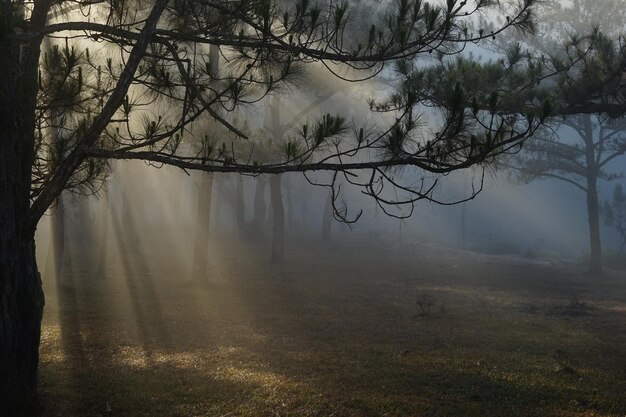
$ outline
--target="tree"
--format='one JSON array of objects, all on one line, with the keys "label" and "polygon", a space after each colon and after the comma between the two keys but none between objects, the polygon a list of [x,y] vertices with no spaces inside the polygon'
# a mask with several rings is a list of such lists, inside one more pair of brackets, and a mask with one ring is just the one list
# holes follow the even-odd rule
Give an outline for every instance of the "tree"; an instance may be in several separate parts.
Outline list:
[{"label": "tree", "polygon": [[[528,182],[540,179],[555,179],[573,186],[585,193],[589,232],[589,272],[596,274],[602,274],[602,249],[600,233],[600,206],[598,192],[598,180],[610,181],[618,177],[618,173],[611,171],[610,163],[626,153],[626,121],[614,118],[622,113],[616,110],[623,101],[623,83],[626,72],[626,51],[623,46],[624,38],[620,37],[626,15],[620,1],[595,2],[588,0],[576,0],[569,4],[548,1],[543,7],[544,22],[540,25],[542,36],[526,41],[531,49],[552,55],[553,64],[563,69],[574,59],[579,62],[556,77],[552,100],[564,109],[555,110],[555,114],[561,113],[563,118],[551,120],[551,130],[544,130],[527,143],[512,165],[520,180]],[[563,47],[563,40],[570,38],[568,42]],[[599,25],[601,31],[591,25]]]},{"label": "tree", "polygon": [[[282,190],[282,174],[272,175],[270,182],[270,199],[272,211],[272,236],[270,260],[276,263],[282,263],[284,259],[285,227],[285,214]],[[281,127],[280,118],[280,101],[277,95],[272,97],[269,107],[270,118],[271,120],[268,130],[275,143],[280,143],[283,139],[284,131]]]},{"label": "tree", "polygon": [[622,242],[619,249],[623,252],[626,247],[626,193],[624,192],[621,184],[617,184],[613,190],[612,199],[609,201],[605,201],[602,212],[606,224],[613,227],[622,238]]},{"label": "tree", "polygon": [[[159,167],[165,163],[183,169],[215,173],[278,174],[289,172],[330,171],[361,187],[381,205],[412,208],[417,200],[428,198],[435,184],[424,179],[414,188],[415,176],[427,171],[437,176],[489,160],[535,132],[546,116],[540,106],[514,119],[491,111],[471,112],[471,103],[485,101],[453,88],[439,124],[438,132],[425,141],[416,119],[420,106],[430,103],[407,69],[412,61],[437,51],[450,56],[463,50],[467,42],[477,42],[490,34],[472,31],[466,22],[478,12],[494,5],[491,1],[461,2],[450,0],[442,7],[419,1],[399,0],[381,21],[351,26],[349,4],[330,1],[316,5],[300,0],[281,8],[269,0],[156,0],[152,3],[127,1],[37,0],[31,2],[4,0],[0,3],[0,109],[0,277],[0,415],[20,415],[31,402],[36,386],[40,330],[44,299],[35,257],[34,237],[38,222],[63,191],[96,191],[107,176],[108,160],[142,160]],[[303,66],[309,66],[321,61],[331,73],[357,81],[371,78],[396,61],[397,91],[384,98],[372,101],[373,110],[387,114],[386,124],[371,130],[349,125],[342,117],[329,115],[299,129],[287,140],[286,153],[280,163],[258,164],[246,143],[246,135],[230,121],[229,113],[289,83]],[[66,70],[59,84],[46,86],[43,80],[41,48],[44,37],[68,37],[64,58]],[[204,126],[214,124],[227,130],[218,145],[195,152],[183,144],[198,143]],[[59,98],[67,108],[61,134],[63,153],[51,146],[49,131],[56,123],[50,112]],[[506,11],[509,18],[494,34],[513,26],[528,27],[533,0],[526,0],[513,10]],[[211,70],[210,48],[213,44],[231,63],[217,79]],[[386,190],[398,186],[403,197],[395,201]],[[64,10],[67,5],[80,8],[81,13]]]},{"label": "tree", "polygon": [[605,118],[584,114],[575,117],[567,117],[561,124],[573,129],[576,142],[570,142],[571,137],[546,133],[539,135],[527,144],[523,153],[516,158],[516,163],[512,165],[522,180],[528,182],[542,178],[549,178],[558,180],[574,186],[585,193],[588,219],[590,248],[589,271],[595,274],[602,274],[602,253],[600,233],[600,207],[598,187],[598,180],[611,181],[619,176],[614,173],[607,172],[606,168],[610,161],[626,152],[626,138],[623,134],[623,126],[607,123]]},{"label": "tree", "polygon": [[255,236],[259,236],[263,233],[263,229],[266,222],[266,216],[267,208],[265,196],[267,184],[267,178],[263,176],[259,176],[256,180],[253,211],[252,228]]},{"label": "tree", "polygon": [[[211,208],[213,193],[213,178],[211,174],[207,172],[200,172],[197,187],[196,234],[195,238],[194,253],[192,267],[192,281],[200,282],[206,279],[207,263],[207,259],[211,219]],[[220,62],[219,50],[216,45],[210,45],[209,50],[209,77],[216,81],[219,77],[219,60]],[[200,153],[207,157],[210,155],[212,145],[208,136],[205,136],[200,143]]]},{"label": "tree", "polygon": [[[281,123],[281,102],[278,96],[273,96],[267,108],[268,112],[267,125],[263,128],[274,140],[274,148],[279,147],[278,152],[268,152],[263,156],[271,162],[271,155],[276,154],[289,157],[289,154],[298,152],[297,145],[293,141],[285,140],[290,130],[297,124],[302,122],[304,118],[342,89],[337,86],[333,86],[327,81],[316,79],[310,81],[303,86],[313,89],[315,93],[315,99],[304,108],[294,115],[285,123]],[[282,191],[283,185],[288,186],[283,181],[282,175],[278,174],[270,179],[270,192],[272,212],[272,243],[271,260],[278,263],[284,261],[285,221],[284,211],[285,212],[283,195]],[[286,195],[289,220],[288,225],[293,227],[293,205],[291,201],[291,195]],[[333,212],[333,206],[329,204],[328,214],[329,218]]]}]

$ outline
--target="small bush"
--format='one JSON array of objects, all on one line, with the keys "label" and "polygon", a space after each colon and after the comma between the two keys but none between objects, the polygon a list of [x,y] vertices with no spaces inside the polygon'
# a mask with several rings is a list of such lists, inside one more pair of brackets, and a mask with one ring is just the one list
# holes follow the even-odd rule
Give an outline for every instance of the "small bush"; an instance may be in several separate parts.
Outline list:
[{"label": "small bush", "polygon": [[418,294],[416,300],[416,305],[418,306],[419,310],[417,317],[423,317],[430,316],[437,311],[440,313],[445,313],[447,310],[446,306],[442,304],[437,302],[432,294],[428,292],[423,292],[425,293]]}]

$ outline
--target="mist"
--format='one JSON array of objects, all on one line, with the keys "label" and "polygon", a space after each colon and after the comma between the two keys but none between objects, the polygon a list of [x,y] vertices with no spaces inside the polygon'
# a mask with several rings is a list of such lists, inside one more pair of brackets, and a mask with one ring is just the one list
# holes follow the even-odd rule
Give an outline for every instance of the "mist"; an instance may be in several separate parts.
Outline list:
[{"label": "mist", "polygon": [[[525,13],[526,3],[507,2],[483,12],[483,2],[409,2],[399,1],[295,2],[170,2],[166,18],[155,20],[151,39],[141,41],[147,10],[92,3],[76,22],[103,21],[103,33],[57,29],[67,37],[46,34],[38,83],[36,147],[29,193],[32,206],[51,198],[35,228],[36,264],[31,268],[45,295],[37,369],[37,410],[31,416],[186,416],[236,417],[287,416],[349,417],[496,416],[623,416],[626,411],[626,201],[626,154],[624,12],[619,0],[597,10],[592,1],[545,1]],[[53,92],[60,73],[62,89],[90,88],[69,98]],[[99,131],[95,131],[111,97],[120,99]],[[48,23],[62,26],[76,10],[61,10]],[[469,22],[447,33],[456,17]],[[148,45],[139,59],[131,54],[143,42]],[[132,57],[139,63],[125,74]]]},{"label": "mist", "polygon": [[[283,174],[281,188],[284,210],[284,256],[272,262],[273,207],[266,177],[214,175],[206,267],[199,279],[194,270],[199,175],[167,167],[155,168],[139,162],[117,162],[105,187],[95,196],[64,195],[65,215],[63,256],[55,255],[51,212],[39,228],[38,247],[47,296],[42,357],[45,386],[77,394],[49,408],[62,412],[132,415],[138,410],[179,410],[180,415],[194,415],[196,408],[266,415],[285,408],[299,414],[331,409],[348,416],[356,409],[402,410],[395,415],[421,415],[421,403],[442,402],[439,391],[451,392],[460,410],[477,403],[478,415],[488,408],[514,407],[516,416],[545,412],[533,401],[580,399],[563,387],[547,390],[541,378],[548,376],[552,384],[575,383],[580,390],[601,385],[615,412],[622,407],[619,399],[625,290],[623,270],[607,268],[603,277],[584,274],[588,243],[583,193],[550,181],[522,185],[500,171],[486,173],[483,190],[471,201],[449,207],[421,200],[410,218],[401,221],[388,216],[357,188],[343,187],[337,205],[352,215],[364,211],[356,223],[347,224],[332,217],[328,188],[313,185],[300,174]],[[481,174],[477,170],[450,175],[435,197],[446,202],[467,197],[467,186]],[[617,251],[618,238],[604,227],[606,249]],[[500,371],[513,375],[510,382],[496,382]],[[266,182],[261,200],[256,194],[261,181]],[[397,389],[406,390],[408,397],[397,397]],[[324,174],[308,178],[323,183]],[[397,380],[425,375],[423,380]],[[493,400],[506,391],[507,400]]]}]

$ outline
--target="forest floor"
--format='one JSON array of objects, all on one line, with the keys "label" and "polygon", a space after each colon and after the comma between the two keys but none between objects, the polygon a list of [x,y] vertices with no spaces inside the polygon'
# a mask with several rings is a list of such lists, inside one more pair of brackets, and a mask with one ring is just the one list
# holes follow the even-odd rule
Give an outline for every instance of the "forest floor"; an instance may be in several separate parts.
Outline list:
[{"label": "forest floor", "polygon": [[99,416],[165,416],[169,417],[370,416],[482,416],[626,416],[626,275],[615,272],[600,278],[587,275],[570,265],[406,244],[386,248],[365,242],[288,245],[286,263],[269,264],[263,245],[236,246],[233,242],[212,243],[206,282],[192,283],[181,252],[146,242],[110,249],[102,265],[70,249],[61,284],[46,280],[47,299],[41,348],[40,387],[44,416],[84,417]]}]

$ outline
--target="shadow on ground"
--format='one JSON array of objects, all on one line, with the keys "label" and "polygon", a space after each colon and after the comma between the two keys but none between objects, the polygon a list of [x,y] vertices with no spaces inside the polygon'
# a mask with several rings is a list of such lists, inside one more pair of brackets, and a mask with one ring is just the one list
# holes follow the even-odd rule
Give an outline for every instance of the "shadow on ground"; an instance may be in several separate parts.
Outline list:
[{"label": "shadow on ground", "polygon": [[[71,263],[65,266],[63,285],[49,284],[42,343],[41,392],[46,416],[399,416],[623,416],[626,409],[626,354],[626,282],[613,275],[598,281],[571,270],[481,257],[464,252],[440,254],[424,247],[403,254],[373,247],[309,247],[293,250],[287,262],[278,266],[267,262],[258,247],[226,241],[214,242],[207,282],[202,285],[187,282],[189,260],[175,258],[176,250],[146,237],[130,244],[124,240],[128,233],[138,236],[131,221],[123,225],[113,220],[106,259],[84,254],[79,244],[69,248]],[[589,314],[577,316],[543,314],[552,307],[566,304],[573,292],[592,307]],[[431,299],[432,306],[425,312],[417,301]]]}]

